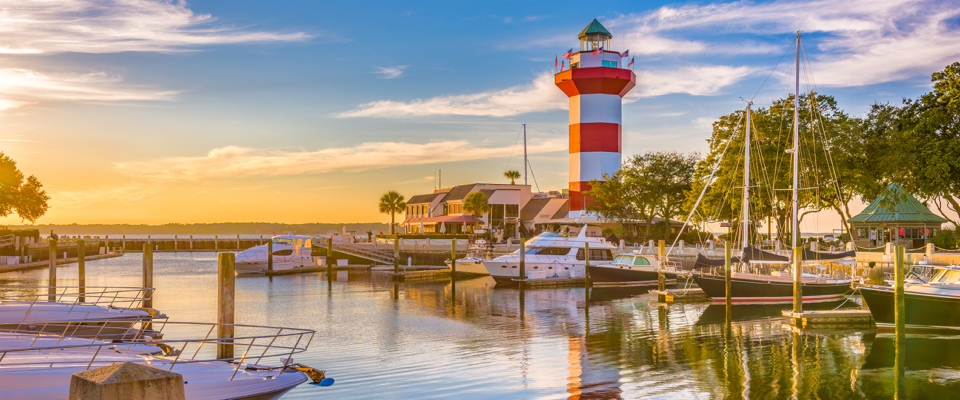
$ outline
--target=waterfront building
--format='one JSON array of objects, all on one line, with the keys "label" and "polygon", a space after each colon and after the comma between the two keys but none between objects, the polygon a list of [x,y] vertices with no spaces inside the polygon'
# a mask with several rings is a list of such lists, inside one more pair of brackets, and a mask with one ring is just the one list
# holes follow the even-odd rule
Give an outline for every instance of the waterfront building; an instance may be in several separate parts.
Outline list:
[{"label": "waterfront building", "polygon": [[569,218],[581,218],[590,199],[583,193],[590,189],[589,181],[595,179],[602,181],[604,174],[612,174],[621,169],[621,100],[636,84],[636,75],[624,65],[625,58],[611,47],[612,34],[595,19],[578,35],[581,50],[569,56],[569,68],[555,74],[555,85],[569,97]]},{"label": "waterfront building", "polygon": [[941,228],[946,219],[932,212],[912,195],[904,192],[901,186],[895,183],[890,186],[867,207],[859,214],[849,219],[851,238],[858,247],[867,248],[883,247],[887,243],[899,246],[905,246],[909,249],[923,247]]},{"label": "waterfront building", "polygon": [[[566,200],[559,192],[547,193],[531,193],[531,185],[474,183],[439,189],[432,193],[412,196],[407,203],[405,218],[401,224],[401,229],[407,234],[426,233],[471,233],[480,226],[490,230],[502,238],[514,238],[530,231],[539,220],[553,218],[561,212],[566,216]],[[486,198],[490,208],[478,219],[464,210],[464,199],[473,192],[481,192]]]}]

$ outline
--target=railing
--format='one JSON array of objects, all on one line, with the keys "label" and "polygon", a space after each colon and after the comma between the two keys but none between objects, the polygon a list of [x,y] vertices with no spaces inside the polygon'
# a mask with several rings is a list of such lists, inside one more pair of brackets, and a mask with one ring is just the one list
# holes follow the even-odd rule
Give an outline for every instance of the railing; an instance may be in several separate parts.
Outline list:
[{"label": "railing", "polygon": [[68,286],[6,286],[0,289],[0,300],[7,301],[28,302],[34,305],[40,303],[50,303],[50,289],[54,290],[52,302],[75,305],[95,305],[103,307],[130,308],[136,308],[141,307],[144,298],[152,298],[155,288],[132,287]]},{"label": "railing", "polygon": [[[265,358],[284,357],[283,367],[292,364],[292,355],[306,351],[315,334],[313,330],[293,328],[250,325],[183,322],[163,322],[161,329],[174,328],[181,335],[185,333],[202,335],[202,339],[192,339],[156,340],[143,337],[118,343],[86,338],[38,335],[31,333],[8,333],[3,335],[4,343],[22,342],[18,346],[0,347],[0,372],[15,372],[27,367],[45,367],[86,365],[84,370],[115,363],[118,357],[137,362],[148,356],[154,360],[153,366],[172,370],[178,364],[209,362],[227,362],[236,364],[231,381],[243,365],[248,369],[273,369],[258,365]],[[230,338],[211,338],[217,327],[232,326],[235,332],[247,331],[251,333]],[[231,346],[242,351],[242,356],[220,357],[216,350],[218,346]],[[46,325],[67,328],[76,322],[47,322]],[[58,358],[43,357],[55,350]]]},{"label": "railing", "polygon": [[[334,242],[332,250],[364,258],[366,258],[386,264],[393,264],[395,259],[394,254],[367,247],[349,243],[338,242]],[[315,238],[315,243],[316,243],[325,248],[327,247],[327,241],[323,238]]]}]

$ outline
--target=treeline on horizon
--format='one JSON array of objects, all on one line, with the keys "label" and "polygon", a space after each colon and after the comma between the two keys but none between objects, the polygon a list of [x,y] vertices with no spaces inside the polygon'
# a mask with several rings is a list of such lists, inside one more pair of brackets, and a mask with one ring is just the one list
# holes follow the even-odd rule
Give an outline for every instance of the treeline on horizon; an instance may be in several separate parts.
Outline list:
[{"label": "treeline on horizon", "polygon": [[358,234],[364,234],[368,231],[376,233],[389,231],[389,225],[385,223],[319,223],[291,224],[256,222],[250,223],[209,223],[187,224],[173,223],[157,225],[139,224],[50,224],[28,225],[7,225],[8,229],[12,230],[21,229],[38,229],[42,235],[48,234],[51,230],[56,233],[66,235],[125,234],[135,235],[150,234],[195,234],[199,235],[222,234],[256,234],[271,235],[292,232],[299,234],[318,234],[339,233],[343,231],[345,226],[347,231],[354,231]]}]

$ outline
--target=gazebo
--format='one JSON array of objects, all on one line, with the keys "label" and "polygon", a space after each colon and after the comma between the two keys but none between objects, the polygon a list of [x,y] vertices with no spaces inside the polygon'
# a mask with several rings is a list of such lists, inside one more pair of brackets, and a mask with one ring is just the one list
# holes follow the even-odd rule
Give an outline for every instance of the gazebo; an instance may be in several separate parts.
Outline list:
[{"label": "gazebo", "polygon": [[941,229],[941,225],[948,221],[944,218],[932,212],[912,195],[904,192],[900,185],[893,183],[865,209],[859,214],[849,219],[852,239],[858,247],[874,248],[883,246],[887,243],[914,248],[922,247]]}]

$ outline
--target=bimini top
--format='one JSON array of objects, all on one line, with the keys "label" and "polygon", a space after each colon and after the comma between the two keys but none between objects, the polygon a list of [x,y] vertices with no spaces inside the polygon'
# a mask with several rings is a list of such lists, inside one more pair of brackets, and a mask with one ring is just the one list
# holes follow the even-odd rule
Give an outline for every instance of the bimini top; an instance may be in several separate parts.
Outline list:
[{"label": "bimini top", "polygon": [[893,183],[867,207],[859,214],[850,218],[847,222],[857,222],[861,223],[872,222],[903,222],[944,223],[949,221],[932,212],[912,195],[904,192],[900,185]]},{"label": "bimini top", "polygon": [[589,35],[604,35],[608,37],[608,38],[612,38],[612,34],[595,18],[578,36],[578,38],[582,39]]},{"label": "bimini top", "polygon": [[280,235],[278,236],[273,236],[272,239],[312,239],[312,237],[310,236],[296,235]]}]

